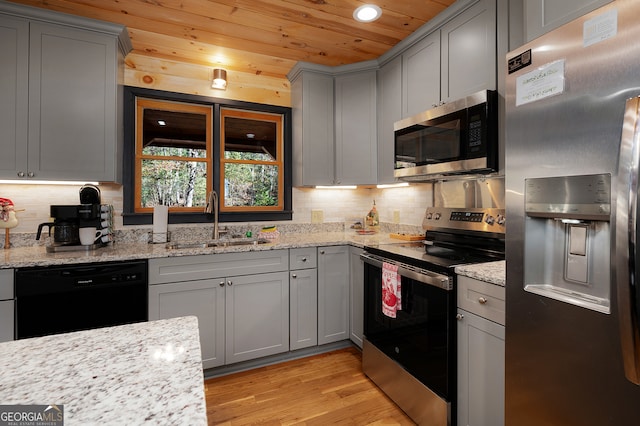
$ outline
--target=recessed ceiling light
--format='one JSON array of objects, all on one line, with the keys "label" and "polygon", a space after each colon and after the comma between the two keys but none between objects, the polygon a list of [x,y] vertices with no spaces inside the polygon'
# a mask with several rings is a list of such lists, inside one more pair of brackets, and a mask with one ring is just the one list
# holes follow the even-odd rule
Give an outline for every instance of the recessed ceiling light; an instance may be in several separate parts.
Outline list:
[{"label": "recessed ceiling light", "polygon": [[360,22],[370,22],[374,21],[380,17],[382,13],[381,8],[376,5],[367,4],[359,7],[354,11],[353,15],[354,19]]},{"label": "recessed ceiling light", "polygon": [[158,125],[162,126],[166,126],[166,122],[163,120],[159,120],[157,121]]}]

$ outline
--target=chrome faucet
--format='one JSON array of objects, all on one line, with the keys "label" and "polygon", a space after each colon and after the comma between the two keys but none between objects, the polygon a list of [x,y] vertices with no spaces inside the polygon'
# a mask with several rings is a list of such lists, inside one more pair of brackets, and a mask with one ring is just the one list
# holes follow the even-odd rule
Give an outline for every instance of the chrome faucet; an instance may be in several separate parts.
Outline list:
[{"label": "chrome faucet", "polygon": [[219,239],[219,228],[218,205],[218,196],[216,191],[211,191],[208,196],[208,200],[204,212],[209,214],[214,213],[214,218],[213,239],[215,240]]}]

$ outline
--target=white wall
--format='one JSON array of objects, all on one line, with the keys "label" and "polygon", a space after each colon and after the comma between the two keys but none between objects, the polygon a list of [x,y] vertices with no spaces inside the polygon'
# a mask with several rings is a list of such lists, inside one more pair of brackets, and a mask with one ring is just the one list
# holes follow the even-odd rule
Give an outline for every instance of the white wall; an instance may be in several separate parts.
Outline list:
[{"label": "white wall", "polygon": [[[407,187],[383,189],[364,189],[350,190],[293,188],[293,223],[311,223],[311,210],[323,210],[324,222],[344,222],[351,218],[363,218],[370,209],[375,199],[381,222],[393,222],[393,212],[398,209],[401,224],[421,226],[424,209],[432,204],[432,184],[413,184]],[[9,198],[14,202],[16,210],[25,209],[17,213],[19,224],[10,233],[35,233],[39,223],[49,222],[49,205],[79,204],[79,185],[18,185],[0,184],[0,197]],[[121,185],[100,184],[102,203],[113,205],[116,214],[114,222],[115,228],[121,230],[139,228],[144,226],[124,227],[122,221],[123,198]],[[0,236],[4,233],[0,229]]]}]

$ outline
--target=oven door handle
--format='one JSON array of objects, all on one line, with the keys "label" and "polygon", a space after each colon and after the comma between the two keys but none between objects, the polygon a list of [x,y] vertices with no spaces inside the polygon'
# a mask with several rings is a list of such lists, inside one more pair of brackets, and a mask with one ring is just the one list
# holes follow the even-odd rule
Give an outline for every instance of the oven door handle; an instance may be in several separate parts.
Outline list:
[{"label": "oven door handle", "polygon": [[368,253],[363,253],[359,256],[364,262],[376,267],[382,269],[384,262],[398,266],[398,274],[413,280],[449,291],[453,291],[453,281],[449,276],[410,265]]}]

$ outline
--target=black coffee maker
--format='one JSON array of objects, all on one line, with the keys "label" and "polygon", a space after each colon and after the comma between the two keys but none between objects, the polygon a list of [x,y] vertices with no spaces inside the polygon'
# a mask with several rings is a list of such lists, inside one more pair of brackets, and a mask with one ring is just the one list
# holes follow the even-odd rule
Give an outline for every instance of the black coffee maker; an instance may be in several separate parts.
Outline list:
[{"label": "black coffee maker", "polygon": [[43,227],[48,227],[50,237],[53,229],[53,241],[50,248],[80,245],[79,228],[84,227],[97,227],[100,225],[101,205],[100,191],[98,187],[87,183],[80,188],[79,198],[81,204],[77,205],[54,205],[50,206],[50,215],[55,221],[39,224],[36,237],[36,241],[40,239]]},{"label": "black coffee maker", "polygon": [[53,246],[65,246],[80,245],[79,232],[79,228],[85,226],[97,227],[100,222],[100,204],[81,204],[79,205],[54,205],[50,206],[50,215],[55,221],[39,224],[36,237],[36,241],[40,239],[43,227],[48,227],[50,237],[53,229]]}]

